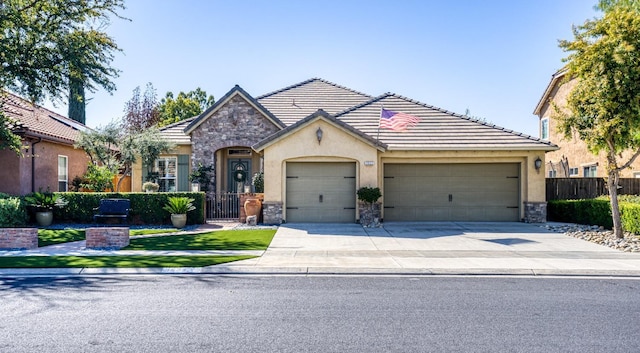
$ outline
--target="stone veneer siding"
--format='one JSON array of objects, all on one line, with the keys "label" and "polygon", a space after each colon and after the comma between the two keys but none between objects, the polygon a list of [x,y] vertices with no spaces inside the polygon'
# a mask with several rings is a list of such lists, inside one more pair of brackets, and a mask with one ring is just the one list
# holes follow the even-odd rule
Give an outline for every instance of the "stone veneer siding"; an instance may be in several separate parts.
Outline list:
[{"label": "stone veneer siding", "polygon": [[368,203],[358,201],[359,219],[359,223],[364,227],[380,227],[381,213],[381,203],[374,203],[371,208]]},{"label": "stone veneer siding", "polygon": [[524,222],[529,223],[545,223],[547,218],[547,202],[524,202],[525,212]]},{"label": "stone veneer siding", "polygon": [[85,233],[86,235],[86,248],[91,249],[119,249],[128,246],[130,241],[129,232],[129,228],[125,227],[98,227],[94,228],[87,228]]},{"label": "stone veneer siding", "polygon": [[[251,146],[281,129],[275,125],[241,96],[237,95],[220,108],[193,131],[191,135],[192,145],[192,168],[196,169],[199,163],[205,166],[216,166],[215,152],[223,148],[238,146]],[[215,171],[212,183],[215,189],[217,171]]]},{"label": "stone veneer siding", "polygon": [[0,228],[0,250],[17,250],[34,249],[38,247],[38,228]]},{"label": "stone veneer siding", "polygon": [[278,224],[276,225],[282,224],[283,216],[283,202],[264,202],[262,206],[263,214],[263,223],[266,224]]}]

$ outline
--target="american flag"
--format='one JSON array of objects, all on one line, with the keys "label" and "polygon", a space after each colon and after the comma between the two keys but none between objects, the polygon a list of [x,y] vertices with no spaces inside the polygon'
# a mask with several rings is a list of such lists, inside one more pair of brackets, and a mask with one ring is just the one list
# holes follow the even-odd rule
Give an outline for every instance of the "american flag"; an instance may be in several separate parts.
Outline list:
[{"label": "american flag", "polygon": [[419,122],[419,118],[405,113],[392,111],[382,108],[381,113],[379,125],[380,128],[385,128],[397,131],[404,131],[408,127],[413,127]]}]

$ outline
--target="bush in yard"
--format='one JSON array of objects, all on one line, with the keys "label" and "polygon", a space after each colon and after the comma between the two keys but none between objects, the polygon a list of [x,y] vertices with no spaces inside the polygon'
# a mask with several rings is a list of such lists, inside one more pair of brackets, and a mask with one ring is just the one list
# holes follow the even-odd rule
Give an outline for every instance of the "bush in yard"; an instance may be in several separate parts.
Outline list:
[{"label": "bush in yard", "polygon": [[110,198],[118,198],[129,199],[131,205],[130,218],[129,222],[133,224],[163,224],[167,223],[166,212],[162,209],[167,203],[168,197],[186,197],[196,200],[192,203],[197,209],[188,212],[188,224],[204,224],[205,193],[201,192],[178,192],[166,193],[162,192],[152,193],[143,193],[139,192],[129,193],[76,193],[68,192],[66,193],[61,193],[69,203],[63,210],[56,210],[58,219],[79,223],[93,223],[93,216],[97,211],[101,199]]},{"label": "bush in yard", "polygon": [[624,230],[636,234],[640,234],[640,204],[634,203],[624,202],[620,202],[621,222]]},{"label": "bush in yard", "polygon": [[612,222],[610,204],[607,199],[599,198],[598,199],[580,200],[555,200],[549,201],[547,208],[549,221],[565,222],[592,225],[599,225],[609,229],[613,226]]},{"label": "bush in yard", "polygon": [[25,225],[27,220],[27,213],[21,199],[16,197],[10,197],[8,198],[0,198],[0,227],[4,228],[13,227],[21,227]]}]

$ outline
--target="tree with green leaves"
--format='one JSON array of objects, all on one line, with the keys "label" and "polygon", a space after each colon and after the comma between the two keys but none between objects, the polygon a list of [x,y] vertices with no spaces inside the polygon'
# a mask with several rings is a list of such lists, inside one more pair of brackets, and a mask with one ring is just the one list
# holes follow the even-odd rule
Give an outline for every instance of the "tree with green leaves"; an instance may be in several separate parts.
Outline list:
[{"label": "tree with green leaves", "polygon": [[[556,109],[560,131],[569,139],[575,134],[586,143],[590,151],[596,154],[603,152],[606,157],[607,187],[610,197],[615,238],[623,238],[623,233],[617,195],[617,189],[620,172],[631,165],[640,154],[640,14],[635,7],[636,1],[618,0],[600,2],[599,7],[605,11],[602,18],[587,21],[582,25],[573,28],[574,40],[561,40],[559,44],[569,55],[565,60],[567,64],[567,79],[576,79],[576,84],[568,96],[566,110]],[[631,157],[622,160],[623,151]]]},{"label": "tree with green leaves", "polygon": [[211,95],[207,96],[207,92],[198,87],[193,91],[187,93],[181,92],[174,98],[174,94],[171,92],[167,92],[165,97],[161,100],[159,105],[160,119],[159,126],[164,126],[196,116],[200,114],[209,107],[214,104],[214,97]]},{"label": "tree with green leaves", "polygon": [[68,80],[69,91],[68,96],[68,117],[85,125],[86,119],[85,111],[86,105],[85,89],[94,93],[99,86],[103,88],[108,92],[115,90],[115,85],[110,79],[118,77],[118,70],[108,66],[113,59],[113,52],[120,50],[113,39],[104,33],[94,29],[87,29],[69,33],[63,40],[63,48],[69,61]]},{"label": "tree with green leaves", "polygon": [[[93,83],[110,91],[114,89],[111,79],[117,75],[117,71],[110,67],[113,52],[119,50],[111,38],[91,25],[105,26],[111,16],[120,17],[117,12],[124,9],[124,0],[1,0],[0,6],[0,91],[10,90],[28,98],[35,104],[40,103],[47,96],[55,100],[60,99],[66,95],[72,79],[79,75],[71,73],[79,68],[78,64],[84,64],[80,71],[86,88],[93,89]],[[7,124],[0,124],[3,135],[9,134]],[[10,139],[7,147],[16,150],[15,139]]]},{"label": "tree with green leaves", "polygon": [[120,171],[122,171],[121,175],[114,190],[119,191],[122,182],[125,176],[130,174],[133,165],[137,162],[139,157],[144,167],[152,165],[161,154],[168,151],[174,147],[171,143],[162,138],[158,129],[153,127],[145,130],[139,133],[135,133],[121,128],[121,124],[113,122],[104,126],[92,131],[82,133],[75,147],[84,149],[91,159],[91,165],[100,165],[112,172],[114,177]]}]

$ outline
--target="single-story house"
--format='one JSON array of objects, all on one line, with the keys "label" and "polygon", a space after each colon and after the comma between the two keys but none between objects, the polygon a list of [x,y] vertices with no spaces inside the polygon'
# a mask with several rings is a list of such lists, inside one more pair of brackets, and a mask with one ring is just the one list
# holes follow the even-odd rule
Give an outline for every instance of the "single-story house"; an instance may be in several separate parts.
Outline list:
[{"label": "single-story house", "polygon": [[[357,189],[366,186],[379,187],[383,193],[381,215],[384,221],[517,221],[542,222],[546,220],[545,175],[540,169],[544,164],[545,153],[558,149],[554,144],[394,94],[388,93],[374,97],[318,78],[314,78],[255,98],[237,85],[199,116],[165,127],[162,134],[177,144],[177,150],[159,159],[155,170],[161,169],[174,190],[189,190],[188,174],[199,165],[214,167],[210,188],[216,192],[242,192],[254,173],[264,171],[263,219],[265,223],[300,222],[355,222],[359,220]],[[383,108],[386,115],[412,120],[405,129],[379,128]],[[133,176],[133,190],[139,189],[144,178],[139,165]]]},{"label": "single-story house", "polygon": [[6,150],[0,150],[0,181],[0,192],[15,195],[22,195],[41,190],[60,191],[68,191],[70,182],[76,176],[83,176],[90,160],[83,150],[73,148],[80,131],[88,130],[86,126],[52,111],[36,105],[18,96],[8,92],[0,93],[1,107],[5,115],[16,121],[11,130],[22,139],[22,156],[18,156],[14,151]]}]

